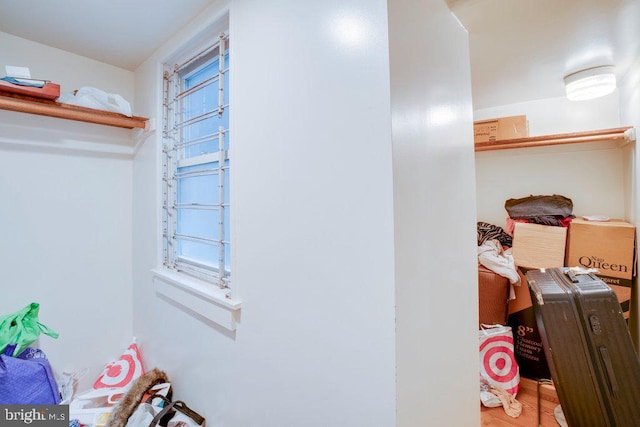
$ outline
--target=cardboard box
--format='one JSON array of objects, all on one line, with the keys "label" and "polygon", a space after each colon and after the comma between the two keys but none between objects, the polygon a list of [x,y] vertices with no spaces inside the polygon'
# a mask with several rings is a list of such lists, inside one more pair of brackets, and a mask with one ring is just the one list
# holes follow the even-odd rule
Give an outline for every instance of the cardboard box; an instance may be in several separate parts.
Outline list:
[{"label": "cardboard box", "polygon": [[569,238],[567,247],[566,266],[581,266],[587,268],[595,268],[599,270],[598,276],[607,277],[606,283],[624,286],[631,286],[631,281],[635,273],[635,226],[624,221],[612,220],[604,222],[591,221],[575,218],[569,228]]},{"label": "cardboard box", "polygon": [[527,378],[536,379],[551,379],[550,372],[543,349],[543,346],[537,323],[529,289],[527,281],[522,271],[518,270],[521,281],[520,286],[514,286],[516,299],[509,302],[509,309],[508,324],[511,326],[514,338],[514,354],[520,370],[520,375]]},{"label": "cardboard box", "polygon": [[624,221],[612,220],[604,222],[591,221],[575,218],[569,228],[569,235],[567,245],[566,266],[581,266],[587,268],[597,268],[599,272],[595,274],[611,287],[617,295],[626,318],[628,317],[629,303],[631,295],[632,280],[636,273],[635,226]]},{"label": "cardboard box", "polygon": [[[514,353],[523,377],[535,379],[550,379],[551,375],[544,353],[543,346],[533,307],[528,282],[520,270],[521,285],[515,288],[516,299],[511,301],[509,305],[509,324],[512,328],[514,336]],[[516,264],[524,269],[541,268],[564,267],[567,231],[566,227],[548,226],[515,222],[512,253]]]},{"label": "cardboard box", "polygon": [[524,114],[519,116],[512,116],[500,118],[477,121],[474,122],[474,143],[511,139],[523,138],[528,137],[528,123]]},{"label": "cardboard box", "polygon": [[512,252],[516,266],[530,268],[543,268],[564,267],[567,229],[564,227],[537,225],[539,224],[521,223],[515,222]]}]

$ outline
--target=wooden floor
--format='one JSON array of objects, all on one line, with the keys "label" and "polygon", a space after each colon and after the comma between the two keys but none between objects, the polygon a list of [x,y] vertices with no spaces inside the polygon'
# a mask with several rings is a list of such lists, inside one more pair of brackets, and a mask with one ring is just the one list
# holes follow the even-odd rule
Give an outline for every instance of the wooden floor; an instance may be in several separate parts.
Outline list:
[{"label": "wooden floor", "polygon": [[[510,418],[504,411],[502,407],[490,408],[481,407],[481,427],[502,427],[513,426],[534,427],[538,427],[537,394],[537,381],[521,378],[520,389],[516,399],[523,404],[523,409],[521,415],[517,418]],[[554,388],[549,385],[543,385],[540,389],[541,422],[539,426],[548,427],[557,427],[558,425],[554,416],[554,409],[560,403]]]}]

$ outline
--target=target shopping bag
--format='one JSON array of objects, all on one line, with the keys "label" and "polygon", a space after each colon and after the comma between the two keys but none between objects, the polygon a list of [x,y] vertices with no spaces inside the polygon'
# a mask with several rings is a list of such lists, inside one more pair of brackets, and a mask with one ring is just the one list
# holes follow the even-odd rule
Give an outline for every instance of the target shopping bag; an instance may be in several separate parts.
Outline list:
[{"label": "target shopping bag", "polygon": [[137,378],[141,377],[144,373],[140,353],[136,343],[134,341],[124,352],[119,359],[106,365],[102,373],[93,385],[93,389],[110,388],[129,388]]},{"label": "target shopping bag", "polygon": [[[520,381],[519,368],[515,359],[514,352],[514,341],[511,327],[499,325],[483,326],[484,328],[479,331],[480,376],[492,386],[497,386],[503,389],[514,397],[517,395]],[[483,399],[483,403],[488,403]]]}]

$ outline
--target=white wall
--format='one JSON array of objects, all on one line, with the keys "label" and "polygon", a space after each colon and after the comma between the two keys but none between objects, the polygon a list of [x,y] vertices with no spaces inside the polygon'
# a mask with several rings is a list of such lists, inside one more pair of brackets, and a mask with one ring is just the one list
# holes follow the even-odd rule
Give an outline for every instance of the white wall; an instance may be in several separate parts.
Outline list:
[{"label": "white wall", "polygon": [[[620,8],[618,27],[619,37],[628,42],[628,47],[633,50],[635,62],[631,64],[627,72],[619,79],[621,123],[625,125],[635,126],[637,135],[640,123],[640,46],[637,41],[640,40],[640,2],[629,0],[625,0]],[[636,225],[637,230],[640,229],[640,198],[638,194],[640,187],[640,170],[638,164],[640,146],[637,142],[628,147],[625,154],[625,175],[627,179],[626,186],[628,219]],[[630,321],[629,326],[637,348],[640,341],[640,297],[636,283],[633,290]]]},{"label": "white wall", "polygon": [[[625,218],[625,203],[626,198],[624,179],[624,151],[613,144],[590,143],[586,144],[501,150],[476,153],[477,202],[479,220],[505,227],[507,214],[503,203],[510,198],[519,198],[534,194],[560,194],[572,199],[575,215],[601,214],[616,218]],[[531,136],[612,128],[628,124],[620,121],[618,91],[599,99],[583,102],[572,102],[562,98],[553,98],[478,110],[474,112],[474,120],[496,117],[525,114],[529,122]]]},{"label": "white wall", "polygon": [[618,127],[620,119],[618,90],[604,97],[592,100],[578,102],[570,101],[565,97],[549,98],[474,110],[474,120],[480,120],[515,115],[526,115],[529,123],[529,136],[535,136],[574,132],[580,132]]},{"label": "white wall", "polygon": [[[166,370],[175,385],[176,394],[207,416],[209,426],[390,426],[395,424],[395,377],[392,174],[386,2],[361,0],[312,2],[282,1],[260,2],[237,0],[231,6],[231,77],[233,248],[233,296],[242,300],[241,322],[233,333],[198,316],[189,309],[154,293],[151,269],[159,265],[158,219],[159,136],[144,143],[134,162],[134,234],[135,332],[152,364]],[[136,96],[142,114],[159,115],[160,63],[213,20],[222,2],[216,3],[197,19],[190,29],[180,33],[136,71]]]},{"label": "white wall", "polygon": [[388,2],[391,67],[391,96],[392,100],[396,282],[397,426],[472,426],[480,424],[478,396],[477,279],[475,232],[475,200],[471,97],[468,35],[442,1],[413,2],[393,0]]},{"label": "white wall", "polygon": [[[0,220],[4,225],[0,257],[3,267],[0,276],[0,313],[5,314],[18,310],[33,301],[41,304],[40,321],[60,333],[59,339],[41,338],[38,343],[47,354],[56,373],[89,370],[79,383],[79,391],[89,387],[109,360],[118,356],[132,339],[131,248],[131,195],[132,163],[130,158],[131,132],[121,129],[0,110]],[[0,32],[0,64],[30,66],[33,77],[48,78],[69,88],[89,84],[132,96],[133,74],[132,73]]]},{"label": "white wall", "polygon": [[5,76],[5,65],[22,66],[29,67],[33,78],[49,80],[61,86],[61,92],[71,92],[83,86],[92,86],[110,93],[116,93],[122,96],[134,106],[134,76],[132,72],[91,59],[2,32],[0,32],[0,75]]}]

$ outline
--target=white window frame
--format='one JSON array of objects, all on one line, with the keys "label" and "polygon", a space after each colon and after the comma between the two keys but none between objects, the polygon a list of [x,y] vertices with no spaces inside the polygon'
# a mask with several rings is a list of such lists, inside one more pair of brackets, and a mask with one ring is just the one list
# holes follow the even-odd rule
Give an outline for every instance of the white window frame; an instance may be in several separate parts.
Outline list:
[{"label": "white window frame", "polygon": [[[220,34],[217,41],[180,64],[165,65],[163,96],[163,162],[162,191],[163,195],[162,216],[163,262],[165,269],[185,274],[216,285],[223,289],[228,289],[231,282],[231,272],[224,266],[232,264],[225,257],[225,248],[230,246],[230,236],[225,236],[225,210],[229,210],[229,200],[225,200],[225,171],[230,167],[224,165],[229,159],[229,151],[225,149],[225,143],[229,130],[220,126],[217,133],[206,135],[212,139],[218,138],[218,151],[188,158],[183,158],[183,150],[199,140],[209,140],[201,137],[185,142],[182,129],[187,125],[216,116],[220,116],[230,107],[225,102],[225,84],[229,71],[225,59],[228,52],[229,37],[226,31]],[[218,204],[210,205],[193,203],[186,205],[177,204],[178,181],[182,178],[178,173],[178,168],[204,164],[218,161],[218,167],[205,172],[218,175],[218,188],[210,190],[218,192]],[[218,231],[218,239],[211,239],[200,236],[187,235],[178,233],[178,211],[182,209],[218,210],[219,214]],[[217,107],[200,115],[184,120],[183,102],[187,95],[202,89],[217,81],[219,89]],[[178,240],[193,241],[218,247],[218,259],[216,264],[204,263],[178,254]],[[218,73],[191,88],[184,90],[184,80],[209,64],[217,56],[219,64]]]}]

